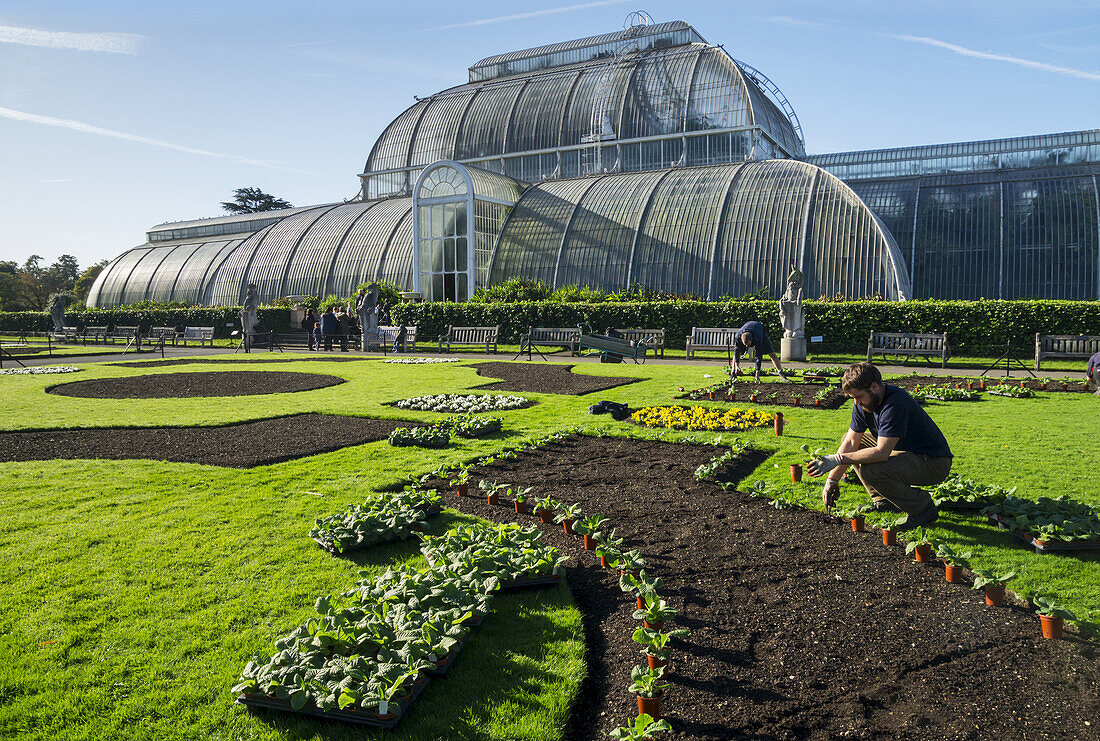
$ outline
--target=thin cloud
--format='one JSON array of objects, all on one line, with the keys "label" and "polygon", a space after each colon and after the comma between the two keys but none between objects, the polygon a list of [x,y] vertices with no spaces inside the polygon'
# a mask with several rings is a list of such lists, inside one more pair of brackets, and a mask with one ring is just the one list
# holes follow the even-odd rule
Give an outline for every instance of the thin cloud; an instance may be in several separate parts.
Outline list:
[{"label": "thin cloud", "polygon": [[321,45],[327,44],[334,43],[334,40],[321,40],[319,41],[299,42],[286,45],[286,48],[296,48]]},{"label": "thin cloud", "polygon": [[1100,73],[1059,66],[1011,56],[978,51],[932,38],[897,34],[883,34],[888,38],[946,49],[960,55],[975,58],[1008,63],[1032,69],[1060,74],[1081,79],[1100,81]]},{"label": "thin cloud", "polygon": [[1100,45],[1091,45],[1079,46],[1063,45],[1047,42],[1037,42],[1038,45],[1044,48],[1061,53],[1092,53],[1100,51]]},{"label": "thin cloud", "polygon": [[589,8],[620,4],[629,0],[599,0],[597,1],[567,6],[483,19],[430,28],[421,29],[422,32],[444,30],[478,26],[542,16]]},{"label": "thin cloud", "polygon": [[788,16],[761,16],[756,19],[765,22],[795,26],[817,28],[827,28],[828,24],[800,19]]},{"label": "thin cloud", "polygon": [[59,178],[55,179],[44,179],[39,182],[43,183],[63,183],[74,182],[77,180],[74,178]]},{"label": "thin cloud", "polygon": [[146,40],[145,36],[126,33],[80,33],[49,31],[21,27],[0,25],[0,43],[7,43],[49,48],[134,55],[139,53]]},{"label": "thin cloud", "polygon": [[116,131],[73,120],[57,118],[24,112],[0,106],[0,117],[22,122],[58,127],[89,134],[154,146],[185,153],[220,159],[228,161],[310,175],[316,175],[316,173],[282,166],[268,161],[257,160],[230,154],[214,152],[180,145],[165,141],[129,133]]}]

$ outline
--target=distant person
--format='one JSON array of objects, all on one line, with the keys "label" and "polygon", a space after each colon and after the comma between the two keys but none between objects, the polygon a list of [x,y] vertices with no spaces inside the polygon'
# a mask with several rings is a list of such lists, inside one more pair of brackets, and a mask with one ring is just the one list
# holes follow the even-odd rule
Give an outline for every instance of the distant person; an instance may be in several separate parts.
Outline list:
[{"label": "distant person", "polygon": [[339,322],[334,312],[333,307],[328,306],[321,315],[320,322],[321,335],[324,340],[324,351],[331,351],[334,338],[339,335],[340,329]]},{"label": "distant person", "polygon": [[924,409],[903,388],[883,383],[880,371],[873,364],[862,362],[851,365],[842,378],[842,391],[855,400],[850,425],[836,453],[810,462],[807,469],[811,476],[829,475],[821,494],[826,507],[831,507],[839,491],[839,482],[848,466],[852,465],[872,500],[864,511],[905,511],[908,517],[897,525],[897,530],[908,530],[933,524],[938,517],[938,509],[928,492],[916,486],[930,486],[943,482],[951,470],[953,455],[943,434]]},{"label": "distant person", "polygon": [[340,333],[341,351],[348,352],[348,335],[349,337],[352,322],[351,318],[345,309],[341,306],[336,315],[338,321]]},{"label": "distant person", "polygon": [[1100,396],[1100,351],[1093,355],[1089,358],[1086,374],[1086,390]]},{"label": "distant person", "polygon": [[408,332],[407,327],[403,322],[398,328],[392,350],[393,353],[401,352],[407,337]]},{"label": "distant person", "polygon": [[755,348],[755,380],[760,381],[761,366],[763,355],[769,355],[777,371],[782,378],[786,379],[780,360],[773,347],[762,323],[755,321],[748,321],[736,333],[737,338],[734,344],[734,354],[732,366],[732,375],[737,376],[740,372],[740,362],[742,354],[749,348]]},{"label": "distant person", "polygon": [[317,346],[315,340],[315,331],[318,321],[316,313],[313,308],[308,308],[301,324],[301,328],[307,333],[307,346],[310,351],[314,350]]},{"label": "distant person", "polygon": [[385,300],[377,307],[378,315],[378,325],[390,326],[391,318],[391,306],[389,300]]}]

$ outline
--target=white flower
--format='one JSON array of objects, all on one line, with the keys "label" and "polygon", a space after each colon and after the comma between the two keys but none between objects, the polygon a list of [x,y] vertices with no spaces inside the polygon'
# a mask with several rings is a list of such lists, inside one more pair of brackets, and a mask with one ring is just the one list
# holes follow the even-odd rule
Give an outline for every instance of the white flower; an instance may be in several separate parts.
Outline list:
[{"label": "white flower", "polygon": [[46,367],[39,367],[0,369],[0,375],[41,375],[67,373],[78,372],[81,368],[73,366],[48,366]]},{"label": "white flower", "polygon": [[395,358],[384,360],[383,363],[406,364],[424,364],[447,363],[452,363],[461,362],[462,358],[442,358],[420,357],[412,357],[408,358]]},{"label": "white flower", "polygon": [[704,374],[703,378],[710,378],[713,376],[710,374]]},{"label": "white flower", "polygon": [[518,408],[527,405],[527,400],[521,397],[493,395],[469,395],[443,394],[425,396],[402,400],[395,404],[399,408],[423,411],[469,413],[475,413]]}]

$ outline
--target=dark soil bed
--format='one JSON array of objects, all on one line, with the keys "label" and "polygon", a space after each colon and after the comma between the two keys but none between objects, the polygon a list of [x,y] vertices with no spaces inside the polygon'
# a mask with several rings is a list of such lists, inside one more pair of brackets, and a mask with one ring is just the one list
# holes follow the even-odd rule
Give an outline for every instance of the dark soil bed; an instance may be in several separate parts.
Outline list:
[{"label": "dark soil bed", "polygon": [[[1006,378],[1002,376],[988,376],[984,377],[987,388],[993,385],[1006,384],[1018,387],[1022,380],[1029,389],[1055,392],[1074,392],[1081,393],[1085,392],[1085,383],[1072,381],[1066,383],[1059,381],[1051,381],[1044,390],[1039,380],[1034,378]],[[974,389],[980,389],[980,384],[975,377],[937,376],[904,376],[899,378],[886,378],[885,382],[907,389],[911,389],[917,385],[958,385],[965,390],[967,381],[971,381]]]},{"label": "dark soil bed", "polygon": [[287,358],[281,357],[267,358],[228,358],[224,359],[196,357],[112,363],[104,364],[121,367],[165,367],[189,364],[209,364],[214,365],[227,364],[258,364],[308,362],[354,362],[377,359],[364,357],[333,357],[321,355],[314,357],[301,357]]},{"label": "dark soil bed", "polygon": [[[714,400],[768,405],[789,406],[822,409],[837,409],[849,399],[834,386],[828,397],[820,405],[815,402],[814,395],[828,386],[824,384],[796,383],[747,382],[739,381],[734,386],[734,399],[729,398],[729,385],[724,385],[714,390]],[[676,396],[677,399],[709,400],[708,392],[697,390]],[[753,392],[759,393],[755,402],[749,398]],[[778,395],[770,400],[765,397],[774,393]],[[796,396],[800,398],[797,406],[794,401]]]},{"label": "dark soil bed", "polygon": [[80,381],[58,385],[47,389],[48,393],[75,397],[124,399],[149,398],[189,398],[257,395],[309,391],[345,383],[345,379],[330,375],[275,371],[214,371],[210,372],[175,373]]},{"label": "dark soil bed", "polygon": [[64,459],[144,459],[205,464],[236,468],[250,468],[337,450],[342,448],[386,439],[395,427],[419,427],[415,422],[317,414],[303,414],[293,416],[214,427],[181,427],[81,429],[0,432],[0,461],[18,461]]},{"label": "dark soil bed", "polygon": [[[945,582],[942,565],[918,565],[899,547],[883,547],[877,533],[854,534],[847,523],[804,509],[777,510],[761,499],[692,480],[693,469],[716,453],[711,447],[609,438],[571,438],[474,471],[475,477],[535,487],[535,493],[582,504],[586,512],[606,514],[629,546],[639,548],[666,585],[664,593],[681,614],[676,623],[692,632],[676,642],[666,713],[675,730],[668,739],[814,739],[857,738],[906,739],[1097,738],[1100,676],[1096,644],[1076,639],[1049,642],[1040,637],[1038,618],[1019,607],[987,608],[979,591]],[[585,622],[588,671],[570,722],[569,739],[598,739],[636,715],[636,701],[627,690],[631,667],[642,659],[632,639],[634,605],[617,587],[618,573],[602,569],[576,536],[564,534],[560,526],[542,525],[546,541],[576,556],[566,577]],[[535,516],[514,514],[509,501],[490,508],[483,499],[447,494],[448,506],[500,522],[537,523]],[[731,475],[747,476],[764,456],[756,452]]]},{"label": "dark soil bed", "polygon": [[485,390],[496,390],[519,391],[573,395],[583,395],[637,382],[643,379],[636,378],[591,376],[571,373],[574,366],[529,362],[487,362],[468,366],[475,368],[480,376],[503,379],[503,381],[478,387]]}]

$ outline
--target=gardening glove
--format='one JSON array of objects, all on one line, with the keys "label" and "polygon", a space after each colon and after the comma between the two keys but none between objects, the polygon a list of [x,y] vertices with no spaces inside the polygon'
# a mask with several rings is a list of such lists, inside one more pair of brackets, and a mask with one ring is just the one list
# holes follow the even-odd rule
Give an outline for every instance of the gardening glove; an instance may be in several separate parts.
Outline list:
[{"label": "gardening glove", "polygon": [[841,464],[841,455],[834,454],[810,461],[807,465],[807,470],[810,475],[815,477],[823,475],[834,469]]},{"label": "gardening glove", "polygon": [[827,511],[831,510],[840,492],[838,482],[830,479],[826,481],[822,491],[822,497],[824,505]]}]

